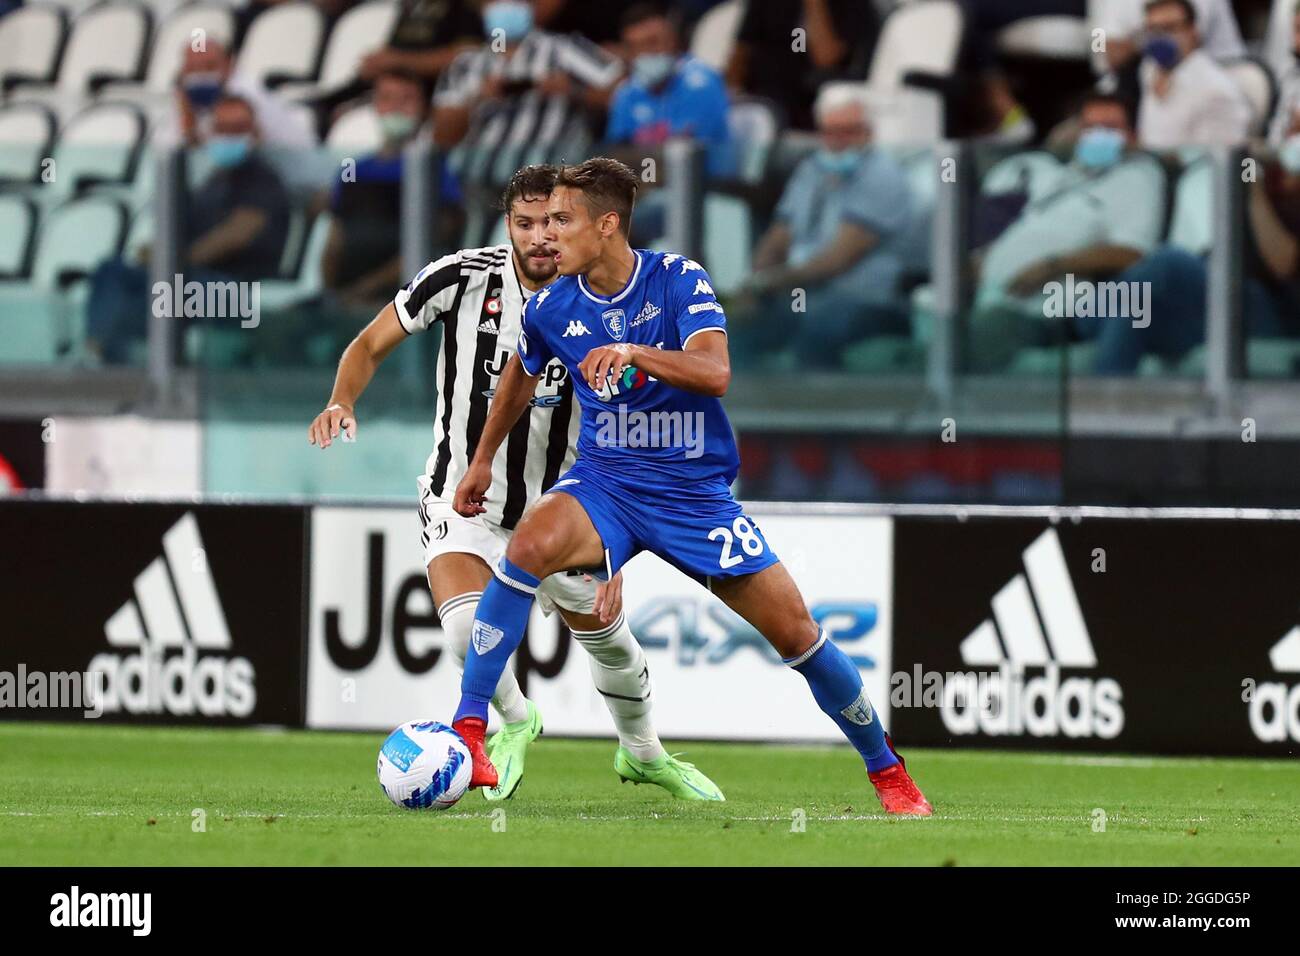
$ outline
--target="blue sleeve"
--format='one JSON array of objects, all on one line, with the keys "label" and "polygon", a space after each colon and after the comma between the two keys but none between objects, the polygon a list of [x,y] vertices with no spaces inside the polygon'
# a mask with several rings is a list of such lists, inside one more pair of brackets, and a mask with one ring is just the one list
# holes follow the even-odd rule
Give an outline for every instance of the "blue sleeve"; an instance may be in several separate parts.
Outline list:
[{"label": "blue sleeve", "polygon": [[631,140],[635,127],[632,118],[632,107],[629,82],[625,80],[617,89],[611,103],[605,139],[609,143],[625,143]]},{"label": "blue sleeve", "polygon": [[517,352],[526,371],[533,376],[537,376],[554,357],[540,332],[535,316],[536,294],[526,303],[522,314],[520,335]]},{"label": "blue sleeve", "polygon": [[880,236],[889,236],[906,228],[911,219],[912,211],[909,186],[901,170],[891,160],[878,156],[867,163],[855,180],[854,185],[847,198],[843,212],[843,219],[861,226]]},{"label": "blue sleeve", "polygon": [[672,300],[675,320],[683,350],[691,337],[700,332],[711,329],[726,331],[726,317],[713,289],[708,274],[695,260],[681,258],[673,260],[669,266],[671,270]]}]

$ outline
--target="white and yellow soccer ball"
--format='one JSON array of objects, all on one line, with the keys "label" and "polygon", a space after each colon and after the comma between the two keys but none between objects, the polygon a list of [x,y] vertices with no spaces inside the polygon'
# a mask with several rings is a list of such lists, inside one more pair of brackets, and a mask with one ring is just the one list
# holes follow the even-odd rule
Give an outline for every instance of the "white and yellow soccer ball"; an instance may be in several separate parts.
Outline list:
[{"label": "white and yellow soccer ball", "polygon": [[386,796],[397,806],[409,809],[446,809],[458,802],[468,788],[472,771],[471,757],[463,740],[451,727],[433,720],[417,720],[405,723],[394,730],[385,741],[380,750],[377,769],[379,782]]}]

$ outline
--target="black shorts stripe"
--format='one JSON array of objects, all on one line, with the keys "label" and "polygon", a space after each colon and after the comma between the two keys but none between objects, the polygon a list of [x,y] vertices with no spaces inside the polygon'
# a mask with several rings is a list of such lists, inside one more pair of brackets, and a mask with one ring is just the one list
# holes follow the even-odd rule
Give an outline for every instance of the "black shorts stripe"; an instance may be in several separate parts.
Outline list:
[{"label": "black shorts stripe", "polygon": [[437,460],[432,474],[431,488],[434,494],[442,497],[450,461],[451,418],[454,405],[458,345],[457,332],[460,305],[467,285],[467,278],[458,274],[459,285],[452,308],[445,314],[442,358],[445,370],[442,395],[444,410],[441,425],[443,436],[438,447]]},{"label": "black shorts stripe", "polygon": [[548,435],[545,470],[540,490],[544,495],[557,480],[569,447],[569,435],[573,410],[573,388],[571,379],[566,376],[557,393],[561,400],[553,409]]}]

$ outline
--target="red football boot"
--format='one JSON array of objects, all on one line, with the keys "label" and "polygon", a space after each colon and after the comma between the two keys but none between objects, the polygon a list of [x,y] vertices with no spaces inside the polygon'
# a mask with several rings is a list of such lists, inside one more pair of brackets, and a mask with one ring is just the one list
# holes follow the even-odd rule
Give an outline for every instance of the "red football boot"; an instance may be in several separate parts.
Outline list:
[{"label": "red football boot", "polygon": [[463,740],[470,754],[472,763],[472,771],[469,789],[484,787],[493,789],[498,783],[498,773],[485,752],[484,743],[486,723],[477,717],[465,717],[453,723],[452,728]]},{"label": "red football boot", "polygon": [[886,733],[885,738],[890,750],[900,762],[883,770],[869,773],[869,778],[875,788],[882,807],[890,814],[928,816],[933,814],[933,809],[907,772],[903,759],[893,747],[892,738]]}]

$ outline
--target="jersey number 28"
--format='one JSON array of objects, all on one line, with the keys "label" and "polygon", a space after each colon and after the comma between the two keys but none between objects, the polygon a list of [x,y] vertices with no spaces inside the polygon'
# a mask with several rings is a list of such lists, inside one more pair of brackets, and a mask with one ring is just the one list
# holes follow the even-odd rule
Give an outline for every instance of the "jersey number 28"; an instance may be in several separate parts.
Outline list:
[{"label": "jersey number 28", "polygon": [[738,540],[744,554],[753,557],[762,554],[764,547],[763,542],[747,519],[742,515],[735,518],[731,529],[720,525],[708,534],[709,541],[722,541],[722,547],[719,562],[721,568],[726,569],[741,563],[745,560],[741,554],[732,554],[733,544]]}]

